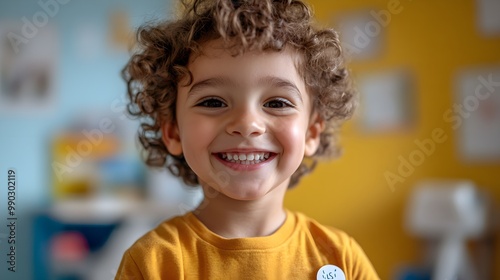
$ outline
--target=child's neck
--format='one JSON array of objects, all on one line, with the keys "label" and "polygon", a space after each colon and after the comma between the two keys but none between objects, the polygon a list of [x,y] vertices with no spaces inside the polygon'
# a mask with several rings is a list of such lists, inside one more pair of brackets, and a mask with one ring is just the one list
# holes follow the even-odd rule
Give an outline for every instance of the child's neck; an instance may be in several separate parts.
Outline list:
[{"label": "child's neck", "polygon": [[[236,200],[219,193],[215,196],[210,198],[206,196],[201,204],[194,212],[200,221],[211,231],[225,238],[239,238],[265,236],[272,234],[283,224],[286,218],[286,214],[283,208],[283,202],[285,189],[277,188],[259,200],[246,201]],[[215,193],[213,189],[207,191],[205,188],[205,193]]]}]

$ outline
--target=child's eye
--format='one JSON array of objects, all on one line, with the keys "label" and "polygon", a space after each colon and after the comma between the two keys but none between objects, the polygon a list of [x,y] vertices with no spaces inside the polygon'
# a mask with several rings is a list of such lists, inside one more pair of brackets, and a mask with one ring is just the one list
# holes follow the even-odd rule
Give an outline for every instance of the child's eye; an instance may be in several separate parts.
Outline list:
[{"label": "child's eye", "polygon": [[196,104],[197,107],[207,107],[212,108],[227,107],[227,105],[221,100],[216,98],[210,97],[212,98],[207,98]]},{"label": "child's eye", "polygon": [[289,107],[295,107],[291,102],[285,99],[279,98],[266,102],[264,105],[264,107],[273,108],[279,109]]}]

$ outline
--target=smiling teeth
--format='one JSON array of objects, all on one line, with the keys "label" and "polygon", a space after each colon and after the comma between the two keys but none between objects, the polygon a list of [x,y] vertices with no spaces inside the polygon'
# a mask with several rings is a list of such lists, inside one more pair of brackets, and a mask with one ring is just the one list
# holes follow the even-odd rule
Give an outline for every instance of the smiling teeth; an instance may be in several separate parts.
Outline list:
[{"label": "smiling teeth", "polygon": [[244,154],[238,153],[240,154],[234,153],[221,153],[221,158],[226,160],[226,161],[238,163],[243,164],[253,164],[258,163],[265,160],[269,158],[270,154],[271,153],[252,153]]}]

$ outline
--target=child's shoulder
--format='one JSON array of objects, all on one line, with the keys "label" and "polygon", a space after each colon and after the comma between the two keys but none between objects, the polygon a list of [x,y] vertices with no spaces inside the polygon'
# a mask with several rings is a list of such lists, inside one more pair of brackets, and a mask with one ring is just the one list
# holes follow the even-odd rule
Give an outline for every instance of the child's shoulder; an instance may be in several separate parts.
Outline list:
[{"label": "child's shoulder", "polygon": [[152,253],[160,248],[165,249],[168,247],[175,246],[175,244],[179,244],[179,237],[182,236],[182,232],[186,226],[184,221],[185,215],[181,216],[176,216],[164,221],[159,224],[154,228],[146,233],[135,242],[130,248],[132,250],[148,252]]},{"label": "child's shoulder", "polygon": [[335,227],[322,224],[314,219],[309,217],[304,214],[300,212],[291,212],[292,215],[295,215],[297,222],[297,226],[296,230],[309,234],[311,238],[318,246],[323,247],[334,248],[338,250],[343,250],[347,249],[351,247],[353,242],[353,238],[348,234],[342,230]]},{"label": "child's shoulder", "polygon": [[[180,217],[175,217],[167,221],[160,224],[155,228],[145,234],[141,237],[129,248],[125,252],[123,257],[115,279],[180,279],[182,274],[182,257],[180,253],[179,229],[182,229],[182,216]],[[162,269],[163,264],[168,264],[168,270]]]},{"label": "child's shoulder", "polygon": [[304,227],[301,231],[305,231],[310,236],[305,243],[313,243],[305,246],[309,248],[302,249],[314,250],[321,255],[326,256],[333,263],[340,263],[341,265],[352,279],[379,279],[371,263],[363,250],[353,237],[341,230],[331,226],[323,225],[316,221],[300,213],[296,213],[298,227]]}]

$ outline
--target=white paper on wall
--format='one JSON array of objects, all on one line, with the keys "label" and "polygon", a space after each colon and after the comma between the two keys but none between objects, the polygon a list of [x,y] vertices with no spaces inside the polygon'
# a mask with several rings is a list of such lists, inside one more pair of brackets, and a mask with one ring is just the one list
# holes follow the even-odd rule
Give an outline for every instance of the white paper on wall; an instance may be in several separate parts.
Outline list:
[{"label": "white paper on wall", "polygon": [[361,104],[360,108],[359,119],[362,129],[366,132],[388,132],[407,129],[413,122],[416,109],[413,84],[411,76],[408,71],[400,70],[378,73],[363,76],[358,79],[359,83],[360,99]]},{"label": "white paper on wall", "polygon": [[480,33],[489,36],[496,35],[500,35],[500,0],[476,0],[477,8],[477,23]]},{"label": "white paper on wall", "polygon": [[457,88],[454,107],[461,110],[456,109],[453,124],[457,131],[458,143],[458,153],[463,160],[476,162],[485,161],[500,161],[500,67],[477,69],[463,71],[457,75]]},{"label": "white paper on wall", "polygon": [[0,22],[0,115],[34,114],[41,112],[49,112],[52,107],[55,100],[55,76],[58,54],[58,45],[56,28],[50,24],[41,28],[31,30],[28,35],[27,28],[17,23],[7,22]]}]

